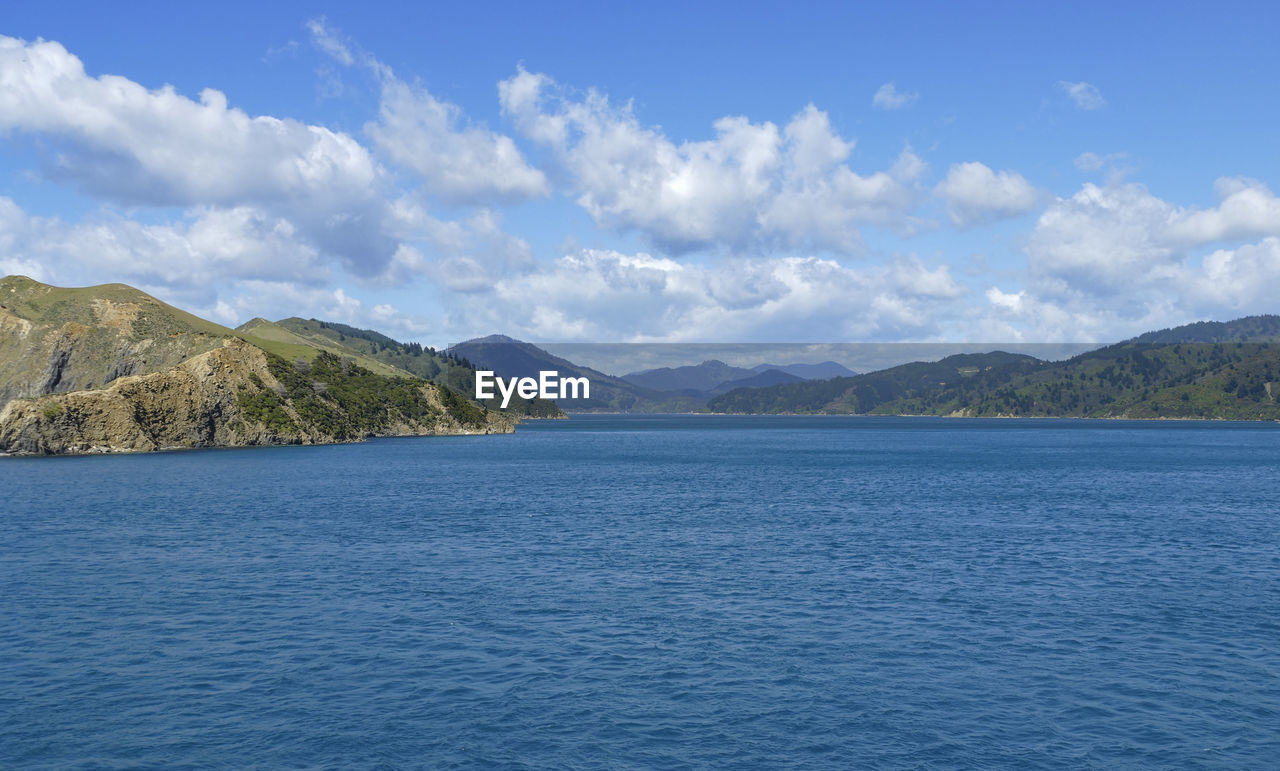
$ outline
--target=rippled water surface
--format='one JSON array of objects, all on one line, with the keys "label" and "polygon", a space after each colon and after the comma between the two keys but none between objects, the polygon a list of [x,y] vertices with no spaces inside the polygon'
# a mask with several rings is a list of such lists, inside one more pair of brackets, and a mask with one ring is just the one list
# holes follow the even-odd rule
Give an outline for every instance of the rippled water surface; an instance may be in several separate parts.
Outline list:
[{"label": "rippled water surface", "polygon": [[0,767],[74,766],[571,767],[1141,766],[1274,767],[1280,765],[1280,426],[1238,424],[834,418],[588,417],[523,426],[515,436],[381,440],[359,445],[0,461]]}]

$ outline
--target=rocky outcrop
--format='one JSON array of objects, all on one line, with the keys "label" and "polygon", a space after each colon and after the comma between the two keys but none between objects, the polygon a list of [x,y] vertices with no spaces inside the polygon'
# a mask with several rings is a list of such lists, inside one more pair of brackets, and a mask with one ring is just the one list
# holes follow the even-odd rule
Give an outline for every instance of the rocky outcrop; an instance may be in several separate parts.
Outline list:
[{"label": "rocky outcrop", "polygon": [[[181,312],[131,288],[115,285],[74,291],[52,287],[19,276],[0,279],[0,396],[0,406],[13,399],[102,387],[121,376],[164,371],[191,357],[218,347],[232,332],[207,322],[191,325]],[[98,291],[116,298],[83,296]]]},{"label": "rocky outcrop", "polygon": [[[40,455],[151,451],[182,448],[325,443],[358,440],[366,436],[393,436],[445,434],[510,433],[516,419],[491,411],[455,415],[437,387],[420,381],[407,387],[416,388],[416,410],[409,415],[389,408],[375,428],[353,436],[341,404],[322,396],[299,401],[274,375],[270,356],[258,347],[233,337],[217,348],[164,371],[115,379],[108,388],[53,394],[37,398],[12,400],[0,412],[0,453]],[[315,394],[324,394],[323,384],[313,384]]]}]

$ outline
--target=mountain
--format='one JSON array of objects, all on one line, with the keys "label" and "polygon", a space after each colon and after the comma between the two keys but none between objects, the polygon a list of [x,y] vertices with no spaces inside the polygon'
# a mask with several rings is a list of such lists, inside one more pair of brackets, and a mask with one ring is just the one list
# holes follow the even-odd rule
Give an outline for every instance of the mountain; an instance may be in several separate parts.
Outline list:
[{"label": "mountain", "polygon": [[0,278],[0,397],[0,406],[14,398],[38,396],[99,387],[122,376],[148,373],[168,369],[191,357],[213,350],[237,335],[233,330],[186,313],[121,283],[82,288],[56,288],[22,276]]},{"label": "mountain", "polygon": [[918,393],[931,393],[939,387],[995,370],[1000,372],[1033,368],[1042,363],[1030,356],[1000,352],[983,354],[959,354],[934,362],[915,362],[872,373],[824,380],[795,382],[763,388],[742,388],[731,391],[711,400],[707,408],[713,412],[754,413],[865,414]]},{"label": "mountain", "polygon": [[[402,343],[375,331],[357,328],[339,323],[292,317],[275,322],[274,326],[309,345],[357,356],[362,363],[367,360],[401,374],[407,373],[473,397],[475,389],[475,368],[456,356],[414,343]],[[505,411],[522,417],[541,418],[564,418],[564,414],[552,401],[540,399],[526,399],[514,394]],[[499,399],[480,401],[489,409],[499,409]]]},{"label": "mountain", "polygon": [[648,412],[687,412],[702,408],[706,399],[656,391],[565,360],[531,344],[500,335],[492,335],[460,343],[448,349],[449,354],[465,360],[480,369],[491,370],[499,377],[537,377],[540,371],[558,371],[562,377],[587,377],[590,382],[591,399],[558,399],[556,405],[567,411]]},{"label": "mountain", "polygon": [[714,412],[758,413],[907,414],[1002,416],[1259,419],[1280,419],[1280,345],[1271,341],[1280,325],[1278,316],[1260,316],[1225,323],[1207,322],[1156,332],[1082,354],[1060,362],[1046,362],[1019,355],[997,353],[954,356],[933,363],[919,362],[854,377],[732,391],[709,402],[708,409]]},{"label": "mountain", "polygon": [[[840,376],[853,376],[854,372],[835,362],[828,361],[819,364],[757,365],[748,369],[729,365],[717,360],[709,360],[696,365],[652,369],[623,375],[622,379],[639,386],[659,391],[677,393],[704,399],[741,387],[761,387],[802,380],[825,379]],[[771,371],[776,373],[757,379],[757,376]]]},{"label": "mountain", "polygon": [[731,366],[717,360],[709,360],[696,365],[657,368],[623,375],[621,379],[638,386],[656,391],[669,392],[709,392],[726,382],[752,377],[756,372],[750,369]]},{"label": "mountain", "polygon": [[740,388],[761,388],[789,383],[804,382],[806,379],[779,369],[767,369],[747,377],[722,383],[710,390],[712,395],[722,394]]},{"label": "mountain", "polygon": [[1133,344],[1206,343],[1250,342],[1259,343],[1280,343],[1280,315],[1260,315],[1247,317],[1228,322],[1205,321],[1144,334],[1125,342]]},{"label": "mountain", "polygon": [[752,367],[753,371],[760,372],[773,369],[778,370],[805,380],[822,380],[837,377],[847,377],[859,374],[834,361],[827,361],[816,364],[801,363],[785,365],[763,364]]},{"label": "mountain", "polygon": [[172,448],[356,441],[369,436],[511,432],[517,417],[487,409],[446,386],[434,384],[350,352],[317,347],[283,334],[269,322],[255,320],[241,333],[178,310],[135,289],[117,284],[71,289],[48,286],[24,277],[0,278],[0,370],[6,402],[0,410],[0,453],[48,454],[141,451]]},{"label": "mountain", "polygon": [[960,384],[899,404],[897,409],[940,414],[1088,417],[1255,419],[1279,419],[1280,344],[1235,342],[1231,343],[1124,343],[1085,353],[1062,362],[1047,363],[1036,371],[1003,373],[972,384]]}]

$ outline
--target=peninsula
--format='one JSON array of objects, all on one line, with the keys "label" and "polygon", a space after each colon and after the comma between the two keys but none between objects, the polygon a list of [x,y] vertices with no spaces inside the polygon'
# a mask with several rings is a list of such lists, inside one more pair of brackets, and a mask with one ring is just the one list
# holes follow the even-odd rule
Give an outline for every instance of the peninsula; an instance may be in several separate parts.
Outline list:
[{"label": "peninsula", "polygon": [[275,324],[258,318],[234,330],[184,312],[127,285],[113,284],[81,288],[56,288],[19,275],[0,279],[0,453],[38,455],[150,451],[185,448],[350,442],[370,437],[509,433],[522,416],[555,417],[562,414],[552,403],[522,399],[503,411],[469,399],[464,384],[473,381],[474,369],[464,361],[415,344],[402,344],[375,333],[323,322],[287,319]]}]

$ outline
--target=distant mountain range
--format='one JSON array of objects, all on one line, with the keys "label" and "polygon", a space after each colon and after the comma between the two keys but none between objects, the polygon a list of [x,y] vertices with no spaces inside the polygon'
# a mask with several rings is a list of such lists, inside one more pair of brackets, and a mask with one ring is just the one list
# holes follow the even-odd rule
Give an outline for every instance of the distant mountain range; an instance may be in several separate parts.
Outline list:
[{"label": "distant mountain range", "polygon": [[936,362],[917,362],[859,376],[733,391],[709,400],[708,411],[727,413],[892,414],[1079,417],[1280,419],[1280,383],[1280,316],[1254,316],[1231,322],[1205,322],[1154,332],[1057,362],[1046,362],[1024,355],[999,352],[951,356]]},{"label": "distant mountain range", "polygon": [[652,369],[623,375],[622,379],[635,385],[662,392],[679,393],[698,398],[705,398],[742,387],[762,387],[798,381],[855,375],[854,372],[835,362],[824,362],[820,364],[797,364],[783,365],[761,364],[750,368],[736,367],[717,360],[709,360],[696,365]]},{"label": "distant mountain range", "polygon": [[1280,419],[1276,398],[1280,393],[1280,316],[1254,316],[1230,322],[1202,322],[1155,332],[1052,363],[1028,355],[1002,352],[957,354],[933,362],[915,362],[861,375],[848,374],[822,379],[803,379],[803,374],[849,371],[838,364],[736,367],[714,359],[689,366],[657,368],[613,377],[570,363],[533,345],[498,336],[468,342],[449,350],[502,375],[534,375],[541,369],[557,369],[591,377],[594,389],[591,401],[559,402],[568,411],[680,412],[689,411],[748,414],[903,414],[980,416],[1169,417],[1241,419]]},{"label": "distant mountain range", "polygon": [[448,348],[447,353],[483,369],[492,370],[500,377],[536,377],[540,371],[553,370],[567,376],[590,378],[591,399],[557,400],[555,404],[568,411],[640,412],[644,413],[703,411],[711,398],[738,388],[756,388],[801,381],[823,373],[853,373],[838,363],[775,365],[762,364],[751,368],[734,367],[717,360],[709,360],[696,365],[645,370],[615,377],[569,361],[532,344],[501,335],[493,335],[467,341]]},{"label": "distant mountain range", "polygon": [[557,406],[568,411],[646,412],[686,412],[699,410],[705,406],[706,399],[675,393],[668,393],[638,385],[574,363],[554,355],[534,345],[501,335],[493,335],[467,341],[446,349],[449,355],[465,360],[480,369],[492,370],[500,377],[537,377],[540,371],[558,371],[562,377],[587,377],[590,381],[590,399],[557,400]]}]

